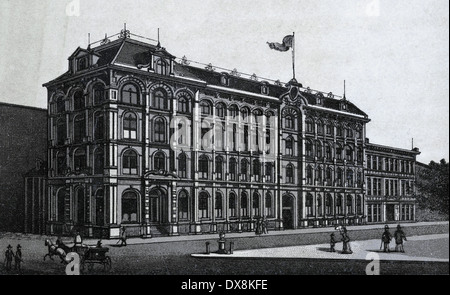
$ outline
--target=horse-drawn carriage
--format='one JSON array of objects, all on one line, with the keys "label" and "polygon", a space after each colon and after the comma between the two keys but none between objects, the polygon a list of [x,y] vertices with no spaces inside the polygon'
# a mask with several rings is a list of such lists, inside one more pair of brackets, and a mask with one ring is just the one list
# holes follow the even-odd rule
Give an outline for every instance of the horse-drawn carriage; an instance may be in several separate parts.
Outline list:
[{"label": "horse-drawn carriage", "polygon": [[76,236],[74,244],[71,248],[65,244],[58,238],[55,245],[51,240],[47,239],[44,244],[48,247],[48,253],[44,257],[44,262],[47,256],[53,261],[53,256],[57,256],[61,259],[61,263],[65,263],[66,264],[70,262],[66,260],[67,253],[78,253],[80,260],[80,271],[83,272],[87,269],[92,270],[95,264],[99,264],[103,266],[104,271],[109,271],[111,268],[111,258],[105,254],[109,251],[109,248],[101,246],[101,242],[99,241],[96,246],[88,246],[82,243],[81,236]]}]

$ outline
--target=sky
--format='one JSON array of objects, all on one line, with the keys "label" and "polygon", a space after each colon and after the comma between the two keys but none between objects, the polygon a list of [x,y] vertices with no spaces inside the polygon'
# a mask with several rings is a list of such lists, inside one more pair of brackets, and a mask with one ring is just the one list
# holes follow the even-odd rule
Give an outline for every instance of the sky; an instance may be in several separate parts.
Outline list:
[{"label": "sky", "polygon": [[0,0],[0,102],[46,108],[47,93],[42,84],[55,78],[67,70],[67,59],[78,46],[87,47],[89,33],[92,42],[120,32],[125,22],[131,33],[156,39],[159,27],[161,45],[174,55],[196,61],[238,71],[285,82],[292,78],[292,57],[290,53],[271,50],[265,42],[281,42],[284,36],[295,33],[296,78],[305,87],[341,95],[346,80],[346,97],[369,115],[371,122],[367,124],[367,137],[374,143],[408,149],[413,145],[422,151],[417,161],[427,163],[449,157],[449,2],[445,0],[250,0],[243,1],[233,0],[120,0],[97,1],[90,0]]}]

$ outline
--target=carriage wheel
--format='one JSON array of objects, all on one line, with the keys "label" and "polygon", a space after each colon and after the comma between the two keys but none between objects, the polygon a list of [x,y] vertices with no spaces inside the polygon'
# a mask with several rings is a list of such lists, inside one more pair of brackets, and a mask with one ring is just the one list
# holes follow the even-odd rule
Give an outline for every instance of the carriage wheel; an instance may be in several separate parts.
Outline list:
[{"label": "carriage wheel", "polygon": [[88,266],[88,271],[92,271],[94,268],[94,264],[93,263],[89,263]]},{"label": "carriage wheel", "polygon": [[105,257],[103,264],[104,264],[104,271],[110,271],[112,266],[112,265],[110,257],[106,256],[108,257]]}]

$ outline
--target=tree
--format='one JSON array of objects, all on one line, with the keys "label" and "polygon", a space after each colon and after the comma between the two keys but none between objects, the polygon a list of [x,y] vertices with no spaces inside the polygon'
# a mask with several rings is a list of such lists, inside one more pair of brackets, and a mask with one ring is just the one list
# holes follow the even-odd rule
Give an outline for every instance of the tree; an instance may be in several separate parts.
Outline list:
[{"label": "tree", "polygon": [[429,209],[433,211],[437,211],[443,214],[448,218],[449,214],[449,164],[443,159],[438,163],[431,161],[428,166],[417,170],[417,177],[416,182],[419,194],[417,200],[420,207]]}]

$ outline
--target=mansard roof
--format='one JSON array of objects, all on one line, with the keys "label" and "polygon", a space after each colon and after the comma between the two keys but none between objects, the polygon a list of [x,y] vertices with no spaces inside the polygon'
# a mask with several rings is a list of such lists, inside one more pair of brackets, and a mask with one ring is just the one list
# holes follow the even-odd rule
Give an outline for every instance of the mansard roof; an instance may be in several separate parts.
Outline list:
[{"label": "mansard roof", "polygon": [[[175,77],[179,77],[191,79],[211,85],[218,86],[232,90],[236,90],[261,95],[268,98],[279,99],[283,95],[288,93],[288,88],[282,84],[270,83],[260,78],[261,80],[252,79],[214,70],[189,65],[175,61],[175,56],[171,55],[164,47],[157,46],[129,38],[120,38],[110,42],[93,48],[83,49],[79,47],[71,56],[69,59],[74,57],[77,53],[81,51],[94,54],[99,57],[95,66],[98,67],[109,65],[125,66],[138,69],[142,66],[150,63],[150,53],[154,55],[163,57],[174,60],[173,64]],[[337,111],[341,111],[341,104],[344,100],[326,96],[321,94],[321,100],[320,107]],[[318,93],[311,93],[304,88],[300,88],[300,93],[306,100],[309,105],[317,105],[317,99]],[[347,107],[345,113],[355,114],[366,117],[367,115],[350,101],[346,100]],[[68,71],[64,74],[49,82],[43,85],[45,86],[62,81],[75,75]],[[268,86],[268,94],[261,94],[261,86]],[[225,86],[221,81],[222,76],[226,76],[228,81]]]}]

